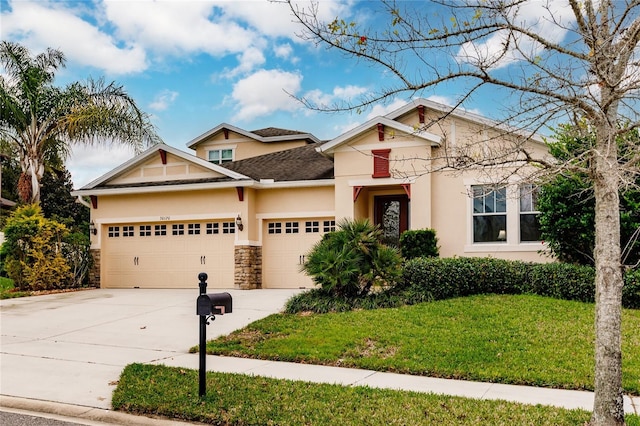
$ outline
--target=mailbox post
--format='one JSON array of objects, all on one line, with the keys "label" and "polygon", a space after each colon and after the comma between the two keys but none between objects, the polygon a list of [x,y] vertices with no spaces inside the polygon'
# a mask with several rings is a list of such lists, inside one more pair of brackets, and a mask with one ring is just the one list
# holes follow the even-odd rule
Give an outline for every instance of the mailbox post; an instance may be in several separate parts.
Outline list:
[{"label": "mailbox post", "polygon": [[199,396],[202,397],[206,394],[206,327],[209,323],[209,319],[215,320],[215,315],[221,315],[232,312],[232,299],[230,293],[206,293],[208,275],[203,272],[198,275],[200,293],[197,299],[196,308],[196,312],[199,317],[200,332],[199,353]]}]

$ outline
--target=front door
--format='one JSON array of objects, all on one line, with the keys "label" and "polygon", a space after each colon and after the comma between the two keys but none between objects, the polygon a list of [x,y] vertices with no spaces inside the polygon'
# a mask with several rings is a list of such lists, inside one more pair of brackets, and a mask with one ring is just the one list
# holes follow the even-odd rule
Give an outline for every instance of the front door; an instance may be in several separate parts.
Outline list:
[{"label": "front door", "polygon": [[399,248],[399,241],[401,233],[408,229],[408,207],[409,201],[407,195],[392,195],[390,196],[378,196],[374,197],[374,210],[375,224],[379,226],[383,233],[382,242],[389,245],[393,245]]}]

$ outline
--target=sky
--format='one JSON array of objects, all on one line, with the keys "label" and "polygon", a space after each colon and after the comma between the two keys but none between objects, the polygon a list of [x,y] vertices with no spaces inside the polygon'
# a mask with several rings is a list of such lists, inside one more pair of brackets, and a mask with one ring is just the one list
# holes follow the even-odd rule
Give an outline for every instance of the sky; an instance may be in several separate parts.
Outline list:
[{"label": "sky", "polygon": [[[308,110],[294,97],[309,97],[329,104],[379,89],[385,77],[379,69],[300,39],[301,26],[295,23],[288,5],[266,0],[234,0],[220,1],[198,0],[108,0],[56,1],[0,0],[0,34],[2,39],[22,43],[36,55],[49,47],[63,51],[67,59],[66,68],[58,71],[56,84],[61,86],[74,81],[84,81],[89,77],[120,83],[150,117],[164,143],[191,153],[185,144],[223,122],[250,131],[271,126],[311,133],[320,139],[331,139],[377,115],[396,109],[410,100],[409,95],[397,97],[360,113],[330,114]],[[67,164],[76,189],[97,178],[131,158],[135,154],[126,147],[74,147]],[[375,25],[377,17],[368,1],[344,1],[322,0],[318,3],[320,18],[331,20],[337,16]],[[454,84],[419,95],[446,104],[452,104],[462,89]],[[479,97],[464,105],[467,109],[492,118],[491,100]]]}]

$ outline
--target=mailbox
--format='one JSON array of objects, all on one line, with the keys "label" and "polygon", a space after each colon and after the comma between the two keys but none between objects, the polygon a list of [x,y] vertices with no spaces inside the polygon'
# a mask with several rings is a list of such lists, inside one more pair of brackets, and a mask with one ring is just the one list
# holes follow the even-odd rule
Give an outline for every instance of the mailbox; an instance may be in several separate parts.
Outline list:
[{"label": "mailbox", "polygon": [[197,299],[197,315],[205,316],[210,315],[220,315],[232,313],[232,298],[229,293],[223,292],[225,293],[217,293],[201,294]]}]

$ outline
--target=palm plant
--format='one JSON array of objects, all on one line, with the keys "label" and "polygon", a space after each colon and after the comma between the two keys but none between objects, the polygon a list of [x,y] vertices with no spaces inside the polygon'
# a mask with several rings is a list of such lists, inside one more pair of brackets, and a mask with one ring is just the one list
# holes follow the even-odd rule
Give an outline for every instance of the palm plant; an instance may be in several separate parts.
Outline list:
[{"label": "palm plant", "polygon": [[367,295],[375,285],[390,285],[399,277],[400,271],[401,258],[398,249],[384,245],[380,242],[382,234],[379,227],[373,225],[367,220],[357,220],[343,219],[338,225],[339,230],[327,234],[312,248],[302,269],[307,274],[328,293],[352,298]]},{"label": "palm plant", "polygon": [[113,83],[105,84],[104,80],[89,79],[86,83],[74,82],[63,88],[53,86],[56,71],[65,66],[65,57],[61,51],[50,48],[34,57],[27,48],[16,43],[1,41],[0,46],[0,64],[4,69],[4,75],[0,75],[0,140],[8,142],[13,152],[17,153],[22,173],[18,185],[19,194],[23,202],[40,203],[40,184],[47,162],[66,158],[73,144],[120,143],[132,146],[138,151],[144,146],[161,141],[149,119],[148,115],[139,109],[135,102],[122,87]]}]

